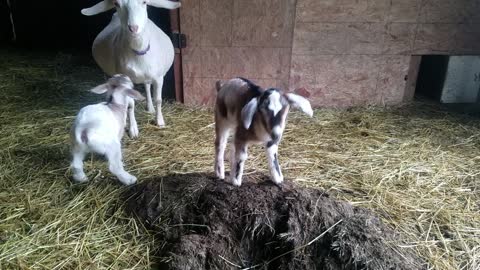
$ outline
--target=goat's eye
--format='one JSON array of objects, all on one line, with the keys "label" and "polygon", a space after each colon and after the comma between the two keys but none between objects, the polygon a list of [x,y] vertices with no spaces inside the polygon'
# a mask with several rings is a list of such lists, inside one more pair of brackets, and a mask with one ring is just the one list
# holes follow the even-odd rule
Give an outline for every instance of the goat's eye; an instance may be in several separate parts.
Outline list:
[{"label": "goat's eye", "polygon": [[146,5],[147,3],[147,1],[143,1],[143,4]]},{"label": "goat's eye", "polygon": [[113,4],[117,7],[119,7],[119,5],[118,1],[113,1]]}]

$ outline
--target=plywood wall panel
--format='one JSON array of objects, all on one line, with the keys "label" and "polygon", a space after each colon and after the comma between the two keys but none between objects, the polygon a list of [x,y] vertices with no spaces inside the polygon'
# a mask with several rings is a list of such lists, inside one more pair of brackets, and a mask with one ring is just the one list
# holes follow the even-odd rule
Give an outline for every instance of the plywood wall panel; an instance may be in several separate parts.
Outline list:
[{"label": "plywood wall panel", "polygon": [[233,11],[233,40],[234,46],[276,47],[283,47],[287,48],[291,47],[294,21],[295,5],[295,0],[245,0],[241,1],[235,1]]},{"label": "plywood wall panel", "polygon": [[285,88],[289,86],[290,63],[296,0],[204,0],[198,1],[186,0],[182,2],[181,23],[181,30],[187,37],[187,48],[182,50],[183,62],[184,90],[185,104],[213,106],[215,94],[213,90],[216,79],[227,79],[237,76],[243,76],[259,82],[266,87],[280,87]]},{"label": "plywood wall panel", "polygon": [[307,93],[315,106],[344,107],[369,104],[388,105],[398,104],[412,98],[419,57],[411,55],[434,54],[480,54],[480,0],[182,0],[181,19],[181,31],[187,35],[187,48],[182,50],[185,102],[190,104],[211,106],[215,97],[214,84],[216,80],[240,76],[247,77],[266,87],[274,86],[292,90],[298,88]]},{"label": "plywood wall panel", "polygon": [[202,47],[202,53],[201,62],[202,70],[201,77],[206,78],[213,78],[218,77],[223,78],[231,76],[232,72],[232,51],[231,47]]},{"label": "plywood wall panel", "polygon": [[213,106],[215,101],[216,94],[215,83],[218,80],[223,78],[196,78],[194,77],[184,81],[184,100],[185,104],[195,106]]},{"label": "plywood wall panel", "polygon": [[[455,54],[480,54],[480,24],[465,24],[458,28],[455,34],[454,41],[454,50]],[[480,14],[480,8],[479,11]]]},{"label": "plywood wall panel", "polygon": [[407,23],[389,23],[386,27],[386,31],[384,35],[382,54],[392,55],[408,55],[412,54],[414,40],[417,28],[417,24]]},{"label": "plywood wall panel", "polygon": [[201,45],[202,36],[201,31],[201,25],[200,21],[201,17],[200,2],[202,1],[192,0],[182,0],[182,5],[179,11],[180,13],[180,29],[182,33],[186,35],[187,38],[188,48],[192,48],[197,47]]},{"label": "plywood wall panel", "polygon": [[232,37],[233,17],[232,19],[233,0],[201,0],[200,3],[200,32],[194,34],[201,35],[201,46],[232,46]]},{"label": "plywood wall panel", "polygon": [[383,43],[385,34],[385,24],[381,23],[349,23],[346,28],[347,32],[344,34],[347,36],[347,40],[346,44],[347,48],[344,53],[349,54],[361,55],[364,54],[380,54],[382,50]]},{"label": "plywood wall panel", "polygon": [[317,106],[344,107],[374,103],[377,95],[376,88],[379,73],[383,57],[375,55],[321,55],[315,56],[293,55],[292,59],[291,86],[292,89],[301,88],[307,89],[311,94],[310,100]]},{"label": "plywood wall panel", "polygon": [[422,0],[392,0],[390,8],[388,13],[387,20],[391,22],[416,23],[418,21]]},{"label": "plywood wall panel", "polygon": [[298,0],[296,21],[301,22],[381,22],[385,20],[389,7],[390,0]]},{"label": "plywood wall panel", "polygon": [[378,95],[381,99],[380,104],[393,105],[401,103],[403,100],[405,93],[406,84],[408,79],[408,75],[410,62],[410,56],[394,55],[396,56],[386,56],[381,60],[380,65],[380,72],[378,76],[377,91]]},{"label": "plywood wall panel", "polygon": [[452,54],[454,49],[454,45],[456,33],[458,29],[458,25],[454,24],[436,24],[431,23],[427,24],[419,24],[415,38],[414,45],[413,54]]},{"label": "plywood wall panel", "polygon": [[187,80],[191,78],[197,77],[201,77],[202,71],[201,58],[202,60],[203,51],[201,47],[195,47],[191,46],[193,47],[188,47],[184,49],[182,49],[182,60],[183,78]]},{"label": "plywood wall panel", "polygon": [[420,16],[419,22],[424,23],[462,23],[466,21],[469,16],[471,7],[473,8],[475,1],[467,0],[423,0]]},{"label": "plywood wall panel", "polygon": [[294,33],[293,50],[293,54],[313,55],[330,54],[342,54],[347,50],[348,42],[347,29],[348,25],[345,23],[311,23],[297,22]]}]

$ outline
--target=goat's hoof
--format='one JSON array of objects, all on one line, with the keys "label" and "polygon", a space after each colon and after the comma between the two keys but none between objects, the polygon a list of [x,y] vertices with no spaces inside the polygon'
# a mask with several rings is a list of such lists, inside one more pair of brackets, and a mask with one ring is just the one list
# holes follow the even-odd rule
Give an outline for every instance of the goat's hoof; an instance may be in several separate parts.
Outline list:
[{"label": "goat's hoof", "polygon": [[282,181],[284,180],[276,180],[278,181],[273,181],[275,185],[281,186],[281,184],[282,186],[284,182]]},{"label": "goat's hoof", "polygon": [[163,116],[158,116],[157,114],[156,121],[156,125],[161,128],[164,128],[165,126],[165,122]]},{"label": "goat's hoof", "polygon": [[279,176],[275,177],[272,177],[272,181],[275,185],[280,186],[284,183],[284,179],[283,176]]},{"label": "goat's hoof", "polygon": [[88,180],[87,176],[83,173],[81,174],[74,174],[73,176],[73,180],[78,183],[83,183],[88,181]]},{"label": "goat's hoof", "polygon": [[136,127],[130,127],[129,130],[129,136],[131,139],[138,138],[139,136],[139,132],[138,127],[134,126]]},{"label": "goat's hoof", "polygon": [[147,111],[147,113],[152,114],[156,113],[155,112],[155,109],[151,108],[148,108]]},{"label": "goat's hoof", "polygon": [[286,186],[284,182],[280,182],[276,183],[274,181],[274,184],[280,188],[282,190],[284,190]]},{"label": "goat's hoof", "polygon": [[129,185],[135,184],[137,180],[137,178],[135,176],[131,175],[130,176],[124,177],[121,178],[123,179],[119,179],[122,183],[128,186]]},{"label": "goat's hoof", "polygon": [[229,181],[233,186],[240,187],[242,183],[242,181],[240,180],[234,179],[230,179],[230,181]]}]

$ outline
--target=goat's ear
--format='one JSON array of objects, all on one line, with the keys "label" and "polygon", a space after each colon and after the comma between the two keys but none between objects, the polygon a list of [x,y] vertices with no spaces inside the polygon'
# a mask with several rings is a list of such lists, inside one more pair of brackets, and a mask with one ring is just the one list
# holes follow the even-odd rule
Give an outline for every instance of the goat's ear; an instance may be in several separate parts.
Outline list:
[{"label": "goat's ear", "polygon": [[141,93],[136,90],[132,89],[127,89],[126,92],[127,96],[128,96],[136,100],[144,100],[145,98]]},{"label": "goat's ear", "polygon": [[250,127],[253,120],[254,115],[257,110],[258,105],[258,101],[257,98],[254,98],[246,104],[242,109],[241,114],[242,123],[246,130],[247,128],[247,131]]},{"label": "goat's ear", "polygon": [[148,0],[148,5],[154,6],[154,7],[170,9],[170,10],[179,8],[181,5],[181,3],[177,1],[165,0]]},{"label": "goat's ear", "polygon": [[90,90],[90,92],[98,94],[102,94],[108,91],[108,84],[104,83],[106,84],[102,84],[95,87]]},{"label": "goat's ear", "polygon": [[291,93],[286,93],[285,96],[289,103],[289,104],[295,108],[299,108],[300,110],[306,114],[311,117],[313,116],[313,111],[310,102],[305,98],[299,95],[298,95]]},{"label": "goat's ear", "polygon": [[90,16],[98,14],[109,10],[113,8],[114,6],[112,1],[110,0],[104,0],[89,8],[82,9],[81,12],[83,15]]}]

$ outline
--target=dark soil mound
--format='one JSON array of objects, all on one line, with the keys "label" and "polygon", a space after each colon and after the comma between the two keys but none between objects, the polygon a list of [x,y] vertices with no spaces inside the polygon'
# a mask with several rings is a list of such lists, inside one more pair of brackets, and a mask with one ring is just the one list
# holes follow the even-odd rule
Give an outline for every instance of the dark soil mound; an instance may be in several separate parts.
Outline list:
[{"label": "dark soil mound", "polygon": [[392,230],[386,227],[375,214],[365,209],[354,207],[348,203],[335,200],[319,190],[303,188],[287,182],[285,188],[280,188],[267,181],[255,183],[250,179],[244,179],[244,184],[237,188],[208,176],[195,174],[161,177],[134,187],[127,192],[126,211],[134,215],[156,233],[166,244],[157,255],[170,258],[165,262],[165,269],[362,269],[422,269],[421,260],[409,253],[395,249],[394,238],[398,242]]}]

